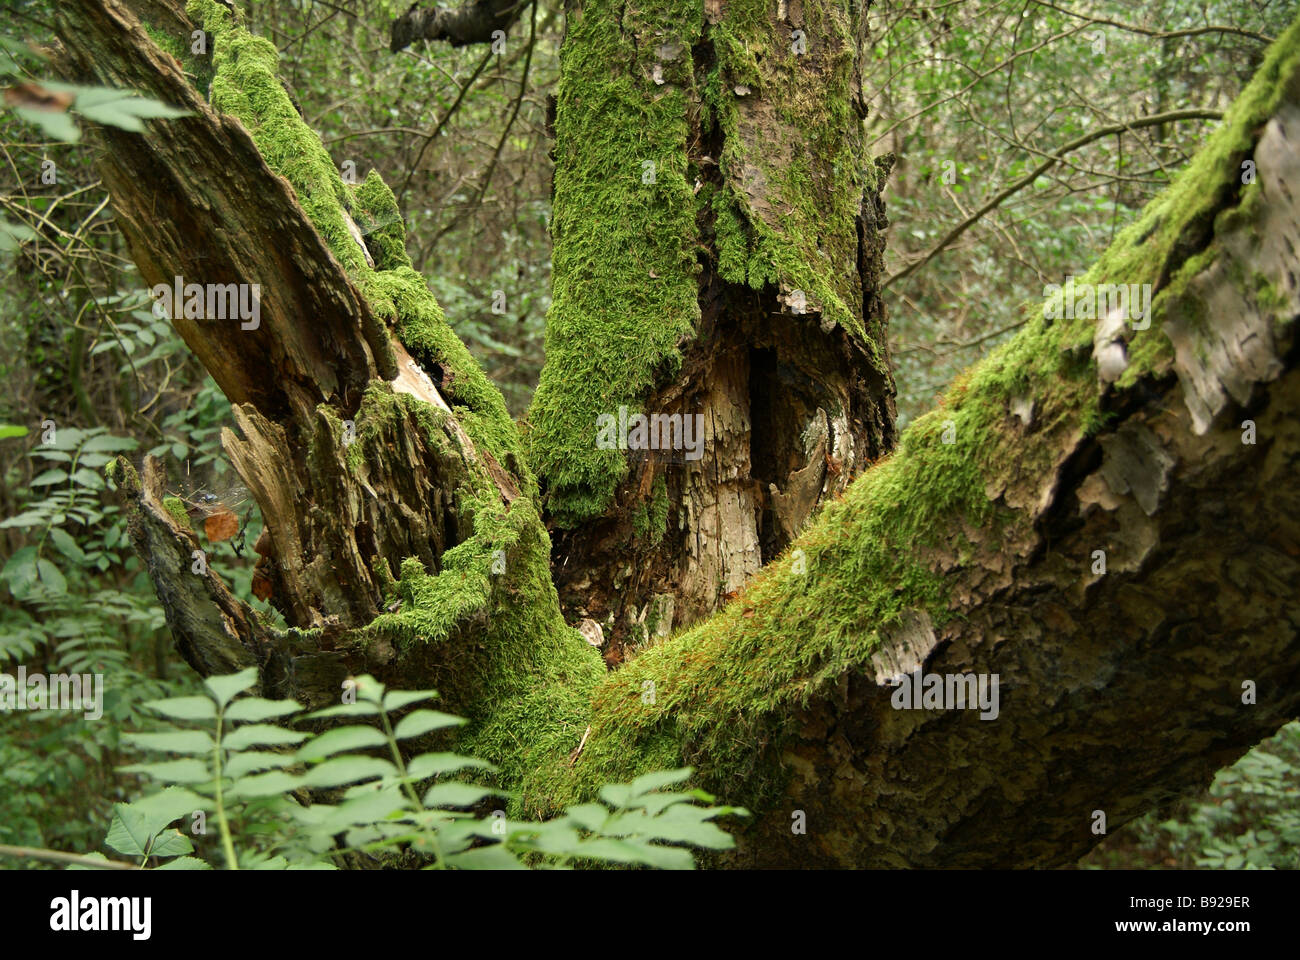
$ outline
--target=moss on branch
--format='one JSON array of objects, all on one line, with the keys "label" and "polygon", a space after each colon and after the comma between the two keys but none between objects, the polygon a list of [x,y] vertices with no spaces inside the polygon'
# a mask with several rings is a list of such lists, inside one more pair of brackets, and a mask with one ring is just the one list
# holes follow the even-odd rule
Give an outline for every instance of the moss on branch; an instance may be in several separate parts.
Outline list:
[{"label": "moss on branch", "polygon": [[[562,619],[549,572],[550,543],[535,506],[536,484],[524,458],[521,440],[502,398],[451,329],[438,303],[406,254],[404,228],[392,193],[373,170],[357,187],[344,183],[322,143],[297,113],[277,78],[278,55],[270,41],[250,34],[225,6],[210,0],[191,0],[187,10],[211,35],[214,69],[210,96],[214,106],[237,117],[250,132],[269,166],[292,185],[304,210],[369,304],[447,397],[455,420],[474,445],[464,450],[444,410],[373,381],[356,414],[356,439],[345,453],[348,473],[364,481],[371,462],[382,463],[409,424],[416,425],[427,448],[466,466],[448,494],[454,499],[457,522],[473,532],[436,559],[437,571],[413,557],[405,558],[397,579],[388,571],[379,579],[401,608],[374,619],[357,637],[394,641],[403,659],[452,666],[437,671],[444,700],[471,720],[460,747],[499,765],[504,784],[527,787],[531,770],[566,755],[578,745],[590,713],[589,691],[605,672],[598,654]],[[489,455],[513,473],[521,494],[507,502],[483,459]],[[322,441],[336,450],[342,427],[337,412],[322,409],[329,435]],[[348,227],[348,217],[358,224],[375,264],[372,268]]]}]

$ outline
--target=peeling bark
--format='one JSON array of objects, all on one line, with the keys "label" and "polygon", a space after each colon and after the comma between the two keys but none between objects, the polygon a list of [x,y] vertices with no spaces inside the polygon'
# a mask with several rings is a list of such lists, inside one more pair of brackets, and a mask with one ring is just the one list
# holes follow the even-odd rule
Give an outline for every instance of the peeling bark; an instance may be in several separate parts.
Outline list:
[{"label": "peeling bark", "polygon": [[[258,545],[258,574],[268,585],[271,601],[297,629],[324,630],[331,639],[366,626],[383,610],[393,575],[410,556],[436,574],[445,552],[473,535],[459,490],[474,477],[495,488],[503,504],[519,496],[520,482],[486,450],[477,450],[432,378],[444,373],[427,359],[421,364],[376,313],[306,214],[290,181],[272,171],[241,121],[215,111],[186,80],[177,61],[155,45],[127,3],[107,0],[66,4],[61,10],[64,72],[76,79],[135,89],[191,111],[193,115],[169,124],[152,124],[148,136],[102,127],[100,170],[113,199],[115,218],[147,283],[246,283],[260,286],[260,324],[245,330],[238,319],[210,320],[173,309],[172,323],[231,401],[239,432],[223,430],[223,447],[260,506],[267,527]],[[232,662],[235,635],[194,627],[188,569],[168,563],[151,570],[178,642],[197,670]],[[187,37],[194,28],[178,3],[153,0],[139,7]],[[311,675],[302,663],[279,669],[280,679]],[[156,467],[147,472],[161,489],[167,483]],[[413,397],[417,406],[389,401]]]}]

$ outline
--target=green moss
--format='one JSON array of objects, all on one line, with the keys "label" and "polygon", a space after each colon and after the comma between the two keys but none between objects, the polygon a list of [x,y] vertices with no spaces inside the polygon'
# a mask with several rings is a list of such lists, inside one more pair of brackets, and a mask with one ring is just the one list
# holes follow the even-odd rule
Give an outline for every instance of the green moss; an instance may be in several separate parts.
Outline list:
[{"label": "green moss", "polygon": [[[546,362],[532,409],[530,445],[534,466],[547,480],[550,512],[564,525],[601,513],[628,468],[622,451],[596,449],[596,418],[625,404],[635,408],[660,377],[672,374],[680,360],[678,340],[690,336],[698,319],[695,204],[687,173],[688,108],[695,95],[690,50],[703,23],[700,0],[646,10],[606,0],[585,3],[569,22],[557,95],[557,148],[553,210],[553,300],[547,323]],[[679,57],[661,65],[664,85],[654,83],[655,44],[637,45],[634,32],[680,47]]]},{"label": "green moss", "polygon": [[[211,33],[216,69],[211,90],[213,105],[240,118],[273,170],[288,179],[311,221],[381,321],[393,327],[404,346],[436,382],[479,455],[490,455],[516,476],[522,495],[506,505],[479,456],[470,456],[453,492],[457,523],[472,527],[473,534],[437,558],[439,570],[429,570],[414,557],[403,560],[398,580],[384,561],[376,569],[386,595],[403,600],[399,611],[379,616],[356,636],[362,645],[379,637],[394,642],[410,671],[429,670],[449,707],[471,719],[457,747],[499,765],[502,784],[519,791],[514,808],[536,802],[535,770],[559,769],[580,740],[590,714],[590,690],[606,670],[597,652],[563,622],[549,571],[550,543],[533,502],[538,490],[523,456],[522,443],[502,398],[449,327],[441,309],[405,253],[404,229],[392,193],[373,171],[355,189],[344,183],[316,135],[303,123],[276,78],[277,54],[270,42],[251,35],[215,0],[192,0],[187,9]],[[346,453],[348,468],[360,476],[415,424],[434,448],[451,446],[447,413],[375,381],[366,392],[355,418],[356,438]],[[335,456],[343,427],[335,410],[321,408],[328,431],[317,442]],[[364,234],[376,267],[371,268],[345,224],[347,210]],[[666,171],[661,175],[669,200],[684,188]]]},{"label": "green moss", "polygon": [[1011,514],[989,499],[985,485],[1002,473],[1004,449],[993,434],[1003,417],[988,398],[968,397],[955,408],[944,408],[919,419],[905,432],[899,453],[870,470],[842,499],[829,504],[790,552],[773,562],[748,585],[743,596],[711,620],[649,648],[600,685],[595,694],[595,722],[572,788],[576,797],[600,784],[650,770],[650,764],[670,765],[701,758],[707,782],[726,795],[750,797],[779,788],[776,766],[762,760],[763,744],[775,749],[783,734],[778,720],[838,679],[847,670],[864,668],[882,633],[907,610],[924,609],[937,625],[949,618],[946,582],[934,559],[960,521],[978,530]]},{"label": "green moss", "polygon": [[371,170],[364,181],[356,187],[354,217],[366,240],[377,270],[383,271],[412,265],[406,250],[404,224],[392,191],[375,170]]},{"label": "green moss", "polygon": [[[378,317],[392,325],[403,344],[437,381],[473,441],[519,478],[526,490],[533,488],[521,441],[502,397],[452,330],[424,279],[412,269],[404,248],[405,232],[393,195],[374,170],[355,189],[346,185],[320,140],[298,114],[277,78],[278,53],[268,39],[252,35],[216,0],[191,0],[186,10],[210,32],[215,72],[211,88],[212,105],[239,118],[252,135],[268,165],[291,183],[305,212],[340,263],[346,268]],[[367,244],[377,264],[372,270],[346,225],[345,210],[369,236]],[[378,358],[381,368],[396,373],[392,355]],[[370,339],[386,344],[385,335]]]},{"label": "green moss", "polygon": [[[857,217],[864,190],[875,186],[874,168],[866,156],[857,118],[852,111],[854,42],[849,25],[853,15],[848,5],[828,4],[807,12],[814,17],[825,11],[826,20],[807,23],[807,42],[818,47],[797,55],[784,29],[776,26],[764,0],[743,0],[725,5],[722,20],[709,31],[718,63],[704,91],[724,136],[720,164],[727,188],[714,200],[720,275],[731,282],[746,283],[756,289],[778,284],[803,291],[811,307],[859,338],[878,361],[880,353],[866,335],[860,312],[861,291],[856,287]],[[739,102],[756,96],[773,105],[780,122],[760,131],[743,129]],[[778,214],[774,222],[754,210],[742,184],[756,183],[764,201]],[[818,70],[804,68],[815,57]]]},{"label": "green moss", "polygon": [[169,32],[154,28],[150,23],[143,24],[145,31],[153,42],[178,61],[183,61],[190,53],[190,46],[182,43],[180,38]]},{"label": "green moss", "polygon": [[[437,684],[445,699],[472,721],[456,748],[497,764],[501,783],[517,791],[510,808],[513,813],[549,811],[554,779],[564,776],[566,756],[578,746],[591,716],[591,690],[606,672],[597,652],[557,616],[558,600],[549,573],[550,543],[531,503],[520,498],[507,508],[491,499],[478,501],[474,513],[475,537],[442,555],[442,571],[433,576],[412,558],[404,563],[396,590],[404,605],[398,613],[379,616],[366,632],[387,636],[414,655],[413,647],[441,644],[454,667]],[[462,624],[475,625],[472,652],[459,651]],[[438,659],[440,650],[426,655]]]},{"label": "green moss", "polygon": [[1285,97],[1300,95],[1300,20],[1295,21],[1270,49],[1260,68],[1199,151],[1170,187],[1148,204],[1137,221],[1124,230],[1083,279],[1091,283],[1150,283],[1156,290],[1151,328],[1135,334],[1129,344],[1130,365],[1119,385],[1126,386],[1168,362],[1173,353],[1160,323],[1172,302],[1181,297],[1187,281],[1218,256],[1218,247],[1211,246],[1213,235],[1251,227],[1256,221],[1264,199],[1258,184],[1242,185],[1243,163],[1252,158],[1257,135]]},{"label": "green moss", "polygon": [[[857,271],[857,217],[865,188],[876,183],[853,109],[853,3],[837,1],[825,19],[809,20],[807,33],[823,46],[816,59],[797,56],[764,1],[741,0],[723,5],[719,22],[706,25],[700,0],[644,5],[591,0],[573,14],[564,48],[557,97],[557,149],[552,233],[554,298],[547,324],[546,363],[530,415],[532,464],[546,483],[549,513],[564,527],[604,513],[628,468],[623,452],[596,448],[596,420],[626,404],[634,414],[654,388],[679,369],[681,343],[691,337],[698,318],[698,251],[713,247],[722,279],[769,292],[803,290],[809,309],[848,330],[883,369],[882,354],[863,329]],[[741,98],[762,99],[761,129],[748,127],[738,104]],[[718,130],[722,154],[704,161],[702,145]],[[646,161],[654,163],[654,183],[642,182]],[[717,164],[723,178],[715,185],[709,164]]]},{"label": "green moss", "polygon": [[193,530],[187,509],[184,503],[179,497],[167,496],[162,499],[162,506],[180,527],[186,530]]},{"label": "green moss", "polygon": [[193,51],[193,39],[189,36],[182,36],[166,30],[159,29],[146,21],[142,26],[153,42],[179,62],[183,70],[192,80],[195,87],[206,94],[210,85],[213,73],[210,57],[197,55]]},{"label": "green moss", "polygon": [[652,499],[647,503],[640,503],[634,512],[632,523],[634,535],[639,539],[648,541],[652,547],[660,543],[667,528],[667,518],[669,505],[665,480],[661,475],[654,480]]}]

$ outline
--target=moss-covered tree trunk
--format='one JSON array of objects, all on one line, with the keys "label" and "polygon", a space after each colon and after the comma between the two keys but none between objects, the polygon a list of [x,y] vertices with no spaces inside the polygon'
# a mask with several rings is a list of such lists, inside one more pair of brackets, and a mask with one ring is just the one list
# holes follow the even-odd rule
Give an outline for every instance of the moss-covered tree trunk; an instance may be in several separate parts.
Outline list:
[{"label": "moss-covered tree trunk", "polygon": [[[601,623],[609,663],[716,610],[789,543],[815,509],[893,445],[893,393],[878,289],[885,224],[880,192],[889,162],[874,163],[864,148],[860,70],[865,7],[854,0],[617,3],[588,0],[570,5],[557,101],[554,215],[554,304],[548,318],[547,361],[530,416],[530,442],[555,530],[556,579],[567,613]],[[618,421],[618,445],[601,442],[600,424]],[[654,426],[684,424],[681,441]],[[638,445],[637,416],[648,417],[647,434]]]},{"label": "moss-covered tree trunk", "polygon": [[[189,558],[202,543],[167,506],[155,467],[121,473],[138,506],[133,527],[181,650],[200,672],[256,661],[268,691],[326,703],[347,673],[367,670],[408,687],[434,686],[472,722],[459,746],[495,762],[529,814],[544,813],[611,780],[689,761],[703,784],[758,811],[730,865],[1046,865],[1070,861],[1124,821],[1207,778],[1300,709],[1300,518],[1296,262],[1300,217],[1290,186],[1300,172],[1300,24],[1283,36],[1226,122],[1181,177],[1079,282],[1152,285],[1150,324],[1034,308],[1022,333],[954,385],[941,406],[894,441],[878,277],[881,165],[863,157],[856,106],[861,11],[845,2],[583,5],[570,13],[557,110],[554,301],[545,373],[524,439],[406,260],[399,214],[378,178],[347,186],[275,80],[275,53],[214,1],[73,0],[62,8],[68,73],[135,88],[194,111],[140,135],[105,129],[104,177],[145,282],[261,283],[261,328],[180,316],[175,324],[237,406],[240,430],[225,445],[267,515],[260,584],[294,629],[271,631],[211,573],[195,574]],[[706,416],[704,456],[600,447],[599,417],[639,412]],[[896,709],[894,680],[913,671],[999,678],[994,710]],[[613,620],[613,641],[649,637],[612,673],[563,614]],[[198,91],[171,56],[200,24],[212,38],[211,62],[186,64]],[[654,638],[671,605],[678,633]]]}]

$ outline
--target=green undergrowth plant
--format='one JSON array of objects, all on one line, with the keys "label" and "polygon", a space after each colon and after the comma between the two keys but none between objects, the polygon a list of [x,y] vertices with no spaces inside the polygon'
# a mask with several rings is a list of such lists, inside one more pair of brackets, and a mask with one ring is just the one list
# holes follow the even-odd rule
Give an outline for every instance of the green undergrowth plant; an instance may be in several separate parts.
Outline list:
[{"label": "green undergrowth plant", "polygon": [[1221,869],[1300,869],[1300,810],[1295,803],[1300,782],[1300,721],[1291,723],[1255,747],[1233,765],[1220,771],[1209,788],[1197,796],[1186,798],[1165,809],[1149,813],[1127,825],[1078,863],[1082,869],[1127,869],[1147,867]]},{"label": "green undergrowth plant", "polygon": [[[368,675],[346,681],[340,705],[305,714],[297,702],[245,695],[258,681],[255,667],[236,674],[206,679],[202,695],[166,698],[145,705],[164,719],[158,731],[125,735],[127,742],[168,758],[129,765],[123,771],[150,777],[160,788],[132,803],[118,804],[104,845],[146,867],[161,869],[331,869],[341,866],[503,869],[617,865],[673,869],[693,869],[692,849],[729,850],[735,841],[712,821],[723,816],[749,816],[743,808],[712,805],[714,798],[701,790],[668,790],[691,777],[691,768],[645,774],[630,783],[604,786],[597,801],[572,806],[545,823],[509,820],[504,810],[488,810],[503,791],[461,779],[466,773],[492,774],[494,767],[485,761],[451,752],[425,752],[407,757],[400,747],[464,724],[465,720],[423,705],[436,698],[436,691],[391,691]],[[290,729],[293,721],[346,721],[317,733]]]}]

